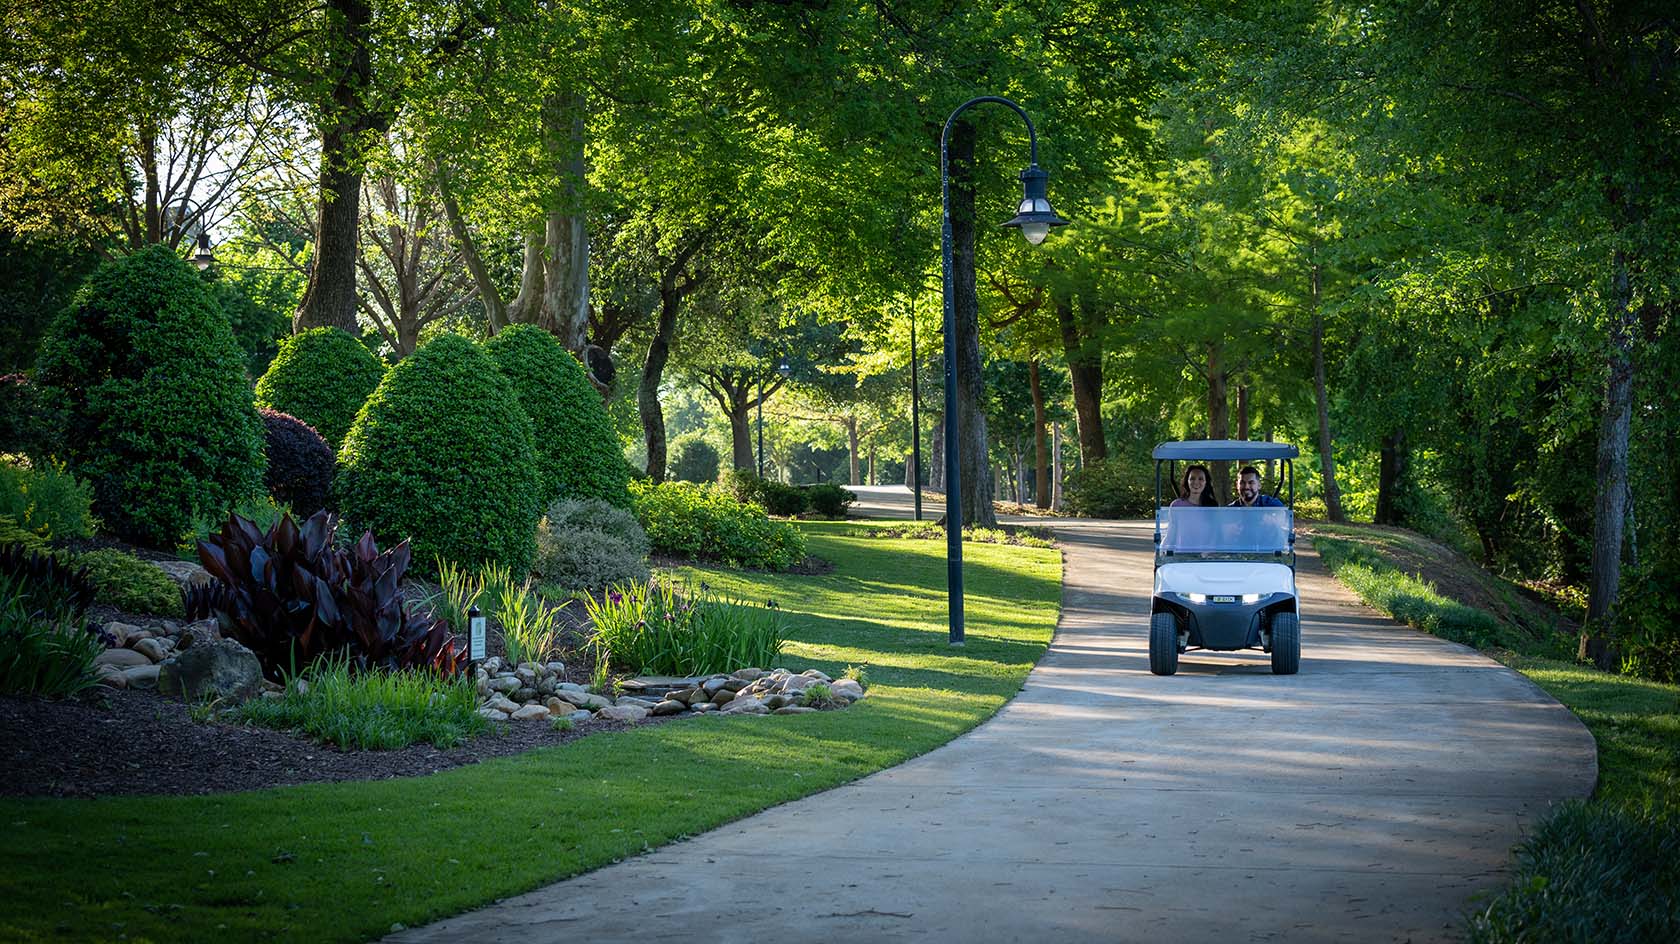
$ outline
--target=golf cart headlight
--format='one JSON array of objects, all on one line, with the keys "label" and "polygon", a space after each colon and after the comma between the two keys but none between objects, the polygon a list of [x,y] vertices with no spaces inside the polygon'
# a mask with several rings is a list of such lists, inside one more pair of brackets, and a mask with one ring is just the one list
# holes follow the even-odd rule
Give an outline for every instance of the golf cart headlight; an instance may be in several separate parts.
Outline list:
[{"label": "golf cart headlight", "polygon": [[1241,598],[1242,603],[1247,604],[1258,603],[1262,598],[1262,594],[1255,593],[1251,594],[1244,594]]},{"label": "golf cart headlight", "polygon": [[1201,604],[1206,603],[1208,598],[1206,594],[1198,593],[1188,593],[1183,595],[1192,603]]}]

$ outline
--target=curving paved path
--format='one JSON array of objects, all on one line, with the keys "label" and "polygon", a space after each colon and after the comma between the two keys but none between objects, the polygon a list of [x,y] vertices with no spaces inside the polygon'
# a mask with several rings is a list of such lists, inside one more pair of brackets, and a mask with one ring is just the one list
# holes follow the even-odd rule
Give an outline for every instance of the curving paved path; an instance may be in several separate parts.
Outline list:
[{"label": "curving paved path", "polygon": [[[389,940],[485,942],[795,940],[812,934],[861,941],[1431,941],[1451,938],[1473,893],[1500,885],[1511,847],[1552,801],[1590,793],[1597,775],[1594,741],[1577,719],[1527,680],[1470,650],[1396,625],[1364,607],[1303,552],[1298,580],[1303,600],[1303,664],[1298,677],[1273,677],[1266,656],[1256,653],[1187,653],[1175,678],[1149,675],[1144,625],[1150,574],[1150,530],[1144,522],[1077,522],[1055,525],[1066,550],[1063,616],[1052,645],[1015,699],[982,727],[926,755],[843,787],[772,809],[709,833]],[[903,489],[868,489],[876,511],[899,514],[909,501]]]}]

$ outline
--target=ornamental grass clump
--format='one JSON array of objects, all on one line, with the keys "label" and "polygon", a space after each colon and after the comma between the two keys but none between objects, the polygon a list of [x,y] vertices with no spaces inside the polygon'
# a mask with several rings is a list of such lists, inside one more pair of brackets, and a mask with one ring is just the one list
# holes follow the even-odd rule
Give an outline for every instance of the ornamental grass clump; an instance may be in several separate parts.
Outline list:
[{"label": "ornamental grass clump", "polygon": [[785,620],[774,605],[762,607],[715,595],[703,584],[698,593],[686,584],[681,591],[669,582],[653,581],[616,586],[599,599],[585,598],[585,607],[594,625],[597,663],[621,666],[635,673],[689,676],[731,671],[748,666],[774,665],[778,660],[788,631]]},{"label": "ornamental grass clump", "polygon": [[95,596],[84,570],[73,568],[46,554],[13,545],[0,549],[0,694],[69,697],[91,688],[97,682],[92,664],[105,647],[99,635],[83,624],[85,612]]},{"label": "ornamental grass clump", "polygon": [[473,681],[465,676],[446,678],[426,669],[371,673],[354,671],[346,658],[329,658],[299,677],[307,684],[300,686],[293,679],[280,699],[256,699],[243,704],[235,714],[238,719],[253,725],[301,732],[313,738],[349,750],[391,750],[422,741],[446,750],[488,730],[488,722],[477,713],[478,701]]}]

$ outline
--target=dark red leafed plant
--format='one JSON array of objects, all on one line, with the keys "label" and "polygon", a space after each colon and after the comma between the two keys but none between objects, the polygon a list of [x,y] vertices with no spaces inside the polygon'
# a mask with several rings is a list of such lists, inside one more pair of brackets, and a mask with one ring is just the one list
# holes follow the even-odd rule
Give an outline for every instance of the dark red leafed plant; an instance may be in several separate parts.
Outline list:
[{"label": "dark red leafed plant", "polygon": [[300,528],[286,515],[266,533],[244,517],[231,514],[219,533],[197,543],[199,558],[216,583],[187,594],[188,618],[215,617],[224,633],[254,651],[269,678],[279,681],[327,654],[343,655],[357,668],[403,669],[424,668],[447,674],[457,672],[464,661],[444,623],[410,615],[399,583],[411,560],[407,541],[381,554],[368,533],[348,553],[333,544],[337,518],[324,510],[310,517]]}]

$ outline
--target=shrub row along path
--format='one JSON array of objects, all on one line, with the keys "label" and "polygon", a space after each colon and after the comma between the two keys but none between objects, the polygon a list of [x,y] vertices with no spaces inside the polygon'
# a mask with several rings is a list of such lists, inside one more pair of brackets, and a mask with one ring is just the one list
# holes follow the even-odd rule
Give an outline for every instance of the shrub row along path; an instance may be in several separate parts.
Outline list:
[{"label": "shrub row along path", "polygon": [[[1577,719],[1526,679],[1471,650],[1397,625],[1366,608],[1325,573],[1308,549],[1301,554],[1299,585],[1304,607],[1302,668],[1294,678],[1270,675],[1268,657],[1254,653],[1187,653],[1175,678],[1149,674],[1145,626],[1150,582],[1150,528],[1145,522],[1054,522],[1066,554],[1063,615],[1054,641],[1016,699],[971,733],[903,765],[594,872],[438,924],[393,935],[392,941],[671,940],[778,939],[790,932],[842,940],[1107,941],[1284,940],[1430,941],[1452,937],[1475,893],[1502,884],[1511,848],[1553,801],[1589,794],[1596,778],[1595,742]],[[904,516],[907,491],[863,488],[865,514]]]}]

